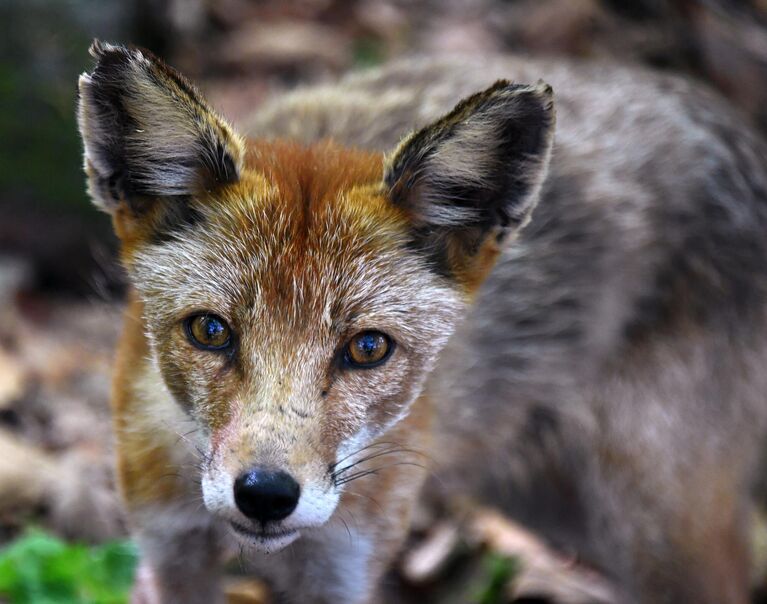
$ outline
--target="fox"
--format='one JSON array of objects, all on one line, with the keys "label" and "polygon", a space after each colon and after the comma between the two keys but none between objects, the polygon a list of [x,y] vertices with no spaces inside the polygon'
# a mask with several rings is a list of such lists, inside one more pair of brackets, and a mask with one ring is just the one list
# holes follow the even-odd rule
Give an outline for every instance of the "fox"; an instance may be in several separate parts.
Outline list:
[{"label": "fox", "polygon": [[119,489],[141,559],[133,603],[223,603],[222,570],[230,557],[271,586],[276,602],[383,603],[385,576],[408,534],[414,510],[421,502],[458,495],[496,507],[614,581],[617,602],[745,604],[752,583],[749,526],[763,501],[767,400],[767,146],[753,126],[716,93],[683,77],[612,63],[507,56],[413,57],[283,94],[256,109],[237,131],[214,111],[190,82],[147,50],[95,41],[90,50],[96,65],[79,79],[78,116],[89,195],[112,219],[130,289],[115,364],[112,400]]}]

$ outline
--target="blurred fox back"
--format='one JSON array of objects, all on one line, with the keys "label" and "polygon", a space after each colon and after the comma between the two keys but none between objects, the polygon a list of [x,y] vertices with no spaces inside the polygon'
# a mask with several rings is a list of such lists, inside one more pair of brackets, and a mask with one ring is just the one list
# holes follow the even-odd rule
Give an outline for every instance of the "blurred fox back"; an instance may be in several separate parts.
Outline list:
[{"label": "blurred fox back", "polygon": [[502,77],[524,82],[545,78],[555,89],[558,119],[551,167],[530,224],[504,250],[498,265],[479,291],[472,312],[450,342],[426,387],[441,413],[434,455],[441,469],[426,491],[455,490],[498,504],[619,580],[626,602],[746,602],[749,577],[748,520],[761,466],[767,415],[767,339],[764,332],[767,291],[767,147],[717,96],[680,79],[600,64],[585,65],[500,58],[477,61],[458,59],[410,61],[348,78],[338,85],[300,90],[262,109],[251,121],[249,135],[290,137],[307,142],[329,137],[348,145],[386,151],[411,129],[429,123],[464,96]]}]

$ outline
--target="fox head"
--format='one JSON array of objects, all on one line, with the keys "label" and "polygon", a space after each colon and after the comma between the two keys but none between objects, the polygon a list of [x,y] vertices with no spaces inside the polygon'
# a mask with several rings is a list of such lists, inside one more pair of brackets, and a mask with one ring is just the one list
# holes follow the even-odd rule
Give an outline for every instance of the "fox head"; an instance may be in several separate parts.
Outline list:
[{"label": "fox head", "polygon": [[202,473],[203,498],[210,511],[233,523],[265,550],[278,549],[298,536],[300,529],[322,525],[332,516],[343,488],[337,467],[406,416],[437,358],[508,238],[528,221],[546,171],[552,142],[554,118],[551,88],[541,83],[530,87],[502,81],[464,100],[438,121],[408,136],[387,155],[342,148],[328,140],[307,147],[288,141],[246,141],[213,112],[190,83],[146,51],[97,43],[90,49],[98,64],[79,80],[79,121],[90,193],[96,205],[110,213],[121,244],[121,258],[144,309],[143,323],[153,360],[178,405],[200,426],[206,452]]}]

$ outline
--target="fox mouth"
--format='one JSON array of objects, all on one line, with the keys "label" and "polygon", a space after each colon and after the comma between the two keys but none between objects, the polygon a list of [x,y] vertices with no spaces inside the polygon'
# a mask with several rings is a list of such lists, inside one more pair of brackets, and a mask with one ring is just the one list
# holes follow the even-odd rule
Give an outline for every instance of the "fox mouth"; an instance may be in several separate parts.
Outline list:
[{"label": "fox mouth", "polygon": [[301,536],[299,531],[294,529],[290,530],[278,530],[274,531],[256,530],[247,527],[231,520],[230,525],[235,535],[240,539],[245,541],[250,545],[266,553],[273,553],[283,549],[295,541]]}]

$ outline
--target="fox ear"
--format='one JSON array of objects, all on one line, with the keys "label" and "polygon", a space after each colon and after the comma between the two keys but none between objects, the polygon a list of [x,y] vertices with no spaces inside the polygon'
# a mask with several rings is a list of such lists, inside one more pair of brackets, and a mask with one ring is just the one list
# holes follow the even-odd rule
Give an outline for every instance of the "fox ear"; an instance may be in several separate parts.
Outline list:
[{"label": "fox ear", "polygon": [[403,208],[410,218],[417,241],[426,247],[442,269],[456,269],[456,263],[471,271],[470,261],[488,239],[497,244],[526,222],[536,202],[547,168],[552,145],[555,119],[552,88],[542,82],[532,86],[511,84],[507,81],[499,81],[491,87],[462,101],[446,116],[407,137],[387,160],[384,178],[392,202]]},{"label": "fox ear", "polygon": [[244,155],[242,140],[210,109],[193,86],[175,71],[146,51],[110,45],[95,41],[89,52],[98,61],[92,73],[80,75],[78,118],[80,133],[84,143],[85,166],[89,182],[89,191],[96,205],[110,212],[125,204],[136,215],[158,198],[171,198],[182,204],[183,198],[238,179]]}]

